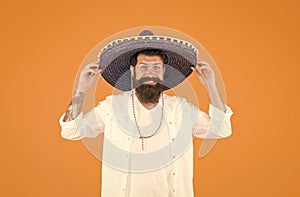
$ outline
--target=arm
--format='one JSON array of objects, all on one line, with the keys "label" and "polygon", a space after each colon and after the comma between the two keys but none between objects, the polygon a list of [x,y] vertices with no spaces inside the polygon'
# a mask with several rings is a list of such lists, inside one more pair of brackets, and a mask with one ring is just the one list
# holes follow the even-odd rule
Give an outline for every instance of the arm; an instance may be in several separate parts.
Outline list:
[{"label": "arm", "polygon": [[196,63],[198,64],[200,68],[200,72],[199,69],[192,67],[192,69],[195,75],[198,80],[205,88],[209,96],[210,102],[212,105],[225,112],[227,110],[226,109],[225,105],[221,99],[217,88],[215,82],[215,75],[213,70],[210,65],[206,62],[202,61],[200,61]]},{"label": "arm", "polygon": [[100,112],[102,111],[99,106],[96,107],[85,115],[82,114],[81,109],[85,93],[94,81],[96,77],[100,72],[100,70],[97,70],[98,66],[98,63],[91,63],[86,66],[80,73],[80,77],[73,96],[72,100],[69,105],[65,114],[63,114],[59,121],[61,128],[61,136],[66,139],[72,140],[76,140],[81,139],[85,137],[95,137],[104,129],[104,124],[100,116]]},{"label": "arm", "polygon": [[65,122],[73,120],[80,114],[82,106],[83,99],[84,97],[84,93],[77,90],[76,89],[73,98],[68,107],[64,116],[63,121]]},{"label": "arm", "polygon": [[81,71],[79,81],[73,96],[72,100],[69,105],[66,111],[65,115],[63,119],[64,122],[73,120],[81,113],[81,109],[84,96],[84,95],[87,90],[95,80],[97,75],[102,71],[98,69],[98,63],[94,62],[94,63],[89,64]]},{"label": "arm", "polygon": [[231,109],[226,105],[222,101],[215,83],[215,75],[213,70],[207,62],[201,61],[197,63],[200,68],[192,68],[193,72],[200,83],[204,86],[206,90],[210,100],[209,115],[208,115],[203,112],[201,112],[198,118],[197,129],[194,130],[194,134],[198,137],[205,138],[220,138],[227,137],[231,135],[231,125],[230,120],[232,113]]}]

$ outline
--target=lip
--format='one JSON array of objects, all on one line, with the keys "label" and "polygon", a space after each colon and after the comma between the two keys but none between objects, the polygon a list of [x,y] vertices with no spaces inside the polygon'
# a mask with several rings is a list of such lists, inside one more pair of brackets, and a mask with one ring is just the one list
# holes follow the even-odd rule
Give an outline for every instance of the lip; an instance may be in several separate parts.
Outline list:
[{"label": "lip", "polygon": [[157,83],[153,81],[147,81],[142,84],[151,85],[155,85]]}]

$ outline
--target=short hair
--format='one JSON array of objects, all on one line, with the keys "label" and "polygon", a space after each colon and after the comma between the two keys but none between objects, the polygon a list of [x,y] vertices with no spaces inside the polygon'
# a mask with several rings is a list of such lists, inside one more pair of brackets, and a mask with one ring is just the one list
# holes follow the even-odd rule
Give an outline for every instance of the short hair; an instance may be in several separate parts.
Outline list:
[{"label": "short hair", "polygon": [[130,61],[130,65],[134,66],[135,67],[137,63],[137,59],[138,55],[143,54],[141,55],[152,56],[159,56],[162,60],[164,64],[167,62],[167,57],[163,51],[158,49],[147,49],[140,51],[136,53],[132,56],[131,55]]}]

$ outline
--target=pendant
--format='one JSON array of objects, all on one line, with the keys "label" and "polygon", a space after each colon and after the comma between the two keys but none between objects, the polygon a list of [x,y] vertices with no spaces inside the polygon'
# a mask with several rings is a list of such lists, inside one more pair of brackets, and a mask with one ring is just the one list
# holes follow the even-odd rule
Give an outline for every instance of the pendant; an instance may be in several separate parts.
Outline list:
[{"label": "pendant", "polygon": [[144,152],[144,138],[143,137],[139,137],[142,139],[142,149]]}]

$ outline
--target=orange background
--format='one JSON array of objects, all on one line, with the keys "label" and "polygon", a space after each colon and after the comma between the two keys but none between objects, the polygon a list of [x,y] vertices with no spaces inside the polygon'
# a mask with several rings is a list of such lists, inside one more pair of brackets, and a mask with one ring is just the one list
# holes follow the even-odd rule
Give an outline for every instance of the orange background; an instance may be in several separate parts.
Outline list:
[{"label": "orange background", "polygon": [[[133,1],[57,1],[19,0],[14,1],[1,2],[0,14],[1,28],[1,133],[0,196],[70,196],[74,197],[93,196],[100,196],[100,163],[86,149],[81,141],[73,142],[61,139],[58,119],[70,101],[75,76],[81,62],[86,55],[97,43],[111,35],[128,28],[149,25],[170,27],[186,33],[200,42],[212,55],[222,74],[226,89],[228,103],[236,112],[232,118],[233,134],[230,138],[218,142],[216,147],[203,159],[195,158],[195,196],[207,197],[232,196],[299,196],[299,165],[299,115],[299,60],[300,32],[299,1],[293,0],[237,1],[211,0],[177,1],[173,0]],[[195,140],[196,147],[200,146],[200,140]]]}]

